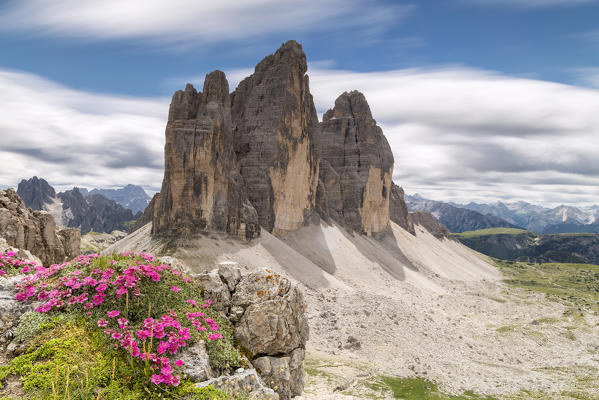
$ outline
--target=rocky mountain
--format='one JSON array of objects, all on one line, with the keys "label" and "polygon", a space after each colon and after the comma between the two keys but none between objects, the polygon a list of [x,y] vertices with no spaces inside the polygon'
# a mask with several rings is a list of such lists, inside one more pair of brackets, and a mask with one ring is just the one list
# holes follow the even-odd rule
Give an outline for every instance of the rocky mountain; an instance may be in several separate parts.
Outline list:
[{"label": "rocky mountain", "polygon": [[327,215],[336,221],[355,231],[369,235],[378,234],[388,230],[390,218],[389,212],[394,158],[389,145],[381,129],[373,118],[367,102],[363,94],[356,91],[342,93],[335,101],[335,107],[324,114],[319,141],[320,153],[319,184],[321,200],[318,202],[323,204],[321,215]]},{"label": "rocky mountain", "polygon": [[153,234],[187,235],[209,230],[224,231],[245,239],[251,239],[260,234],[257,212],[247,198],[242,182],[234,152],[231,116],[231,104],[228,83],[223,72],[215,71],[205,77],[203,92],[198,92],[189,84],[185,90],[176,92],[171,103],[166,131],[165,160],[165,172],[161,192],[153,203]]},{"label": "rocky mountain", "polygon": [[455,235],[459,240],[470,248],[490,256],[506,260],[514,260],[541,263],[547,262],[599,264],[599,234],[545,234],[539,235],[531,231],[517,230],[505,232],[483,231],[468,232],[462,235]]},{"label": "rocky mountain", "polygon": [[142,187],[128,183],[125,187],[117,189],[94,189],[88,192],[80,189],[80,192],[86,197],[89,195],[99,194],[109,199],[113,200],[125,208],[131,210],[135,214],[141,211],[143,212],[151,199]]},{"label": "rocky mountain", "polygon": [[56,226],[54,219],[48,212],[27,208],[24,202],[14,190],[0,190],[0,235],[9,245],[22,250],[28,251],[46,265],[61,263],[79,254],[80,236],[78,229],[65,228],[61,229]]},{"label": "rocky mountain", "polygon": [[231,108],[235,147],[241,174],[244,180],[249,200],[257,211],[260,225],[271,233],[280,234],[298,229],[309,222],[315,208],[319,161],[315,142],[320,131],[317,114],[309,87],[306,58],[301,46],[296,41],[289,41],[273,54],[266,57],[256,66],[253,74],[242,81],[231,96]]},{"label": "rocky mountain", "polygon": [[537,233],[557,233],[580,232],[599,232],[598,206],[582,207],[581,208],[563,205],[553,208],[548,208],[521,201],[517,202],[509,202],[505,203],[500,201],[490,204],[469,203],[464,205],[454,205],[456,206],[499,217],[513,224],[527,229]]},{"label": "rocky mountain", "polygon": [[499,217],[489,214],[484,215],[479,212],[463,208],[457,207],[451,204],[439,201],[429,200],[423,198],[419,196],[412,196],[406,195],[406,202],[407,206],[410,211],[424,211],[429,212],[452,232],[461,232],[496,227],[517,227],[517,226]]},{"label": "rocky mountain", "polygon": [[153,221],[152,235],[181,236],[209,231],[221,231],[248,240],[258,237],[261,228],[280,237],[322,219],[335,222],[354,232],[374,236],[388,232],[391,219],[413,233],[414,228],[408,217],[401,188],[392,185],[393,155],[380,127],[376,124],[364,95],[356,91],[343,93],[319,123],[309,86],[306,57],[299,43],[290,41],[258,63],[252,75],[243,80],[231,95],[225,74],[218,70],[207,75],[201,93],[191,85],[173,95],[166,129],[165,170],[161,193],[151,201],[140,221]]},{"label": "rocky mountain", "polygon": [[34,177],[28,180],[23,180],[19,183],[17,192],[19,196],[23,195],[26,206],[36,210],[46,211],[52,215],[58,226],[80,228],[82,235],[91,231],[109,233],[115,230],[127,230],[128,225],[134,218],[133,213],[115,202],[97,193],[90,193],[86,198],[78,188],[58,193],[43,179]]}]

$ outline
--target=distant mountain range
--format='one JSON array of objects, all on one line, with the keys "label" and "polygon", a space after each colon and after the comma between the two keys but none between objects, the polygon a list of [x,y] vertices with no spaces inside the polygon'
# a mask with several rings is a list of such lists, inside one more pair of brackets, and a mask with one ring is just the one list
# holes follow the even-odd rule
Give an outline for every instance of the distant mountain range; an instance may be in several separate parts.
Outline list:
[{"label": "distant mountain range", "polygon": [[490,204],[471,203],[461,204],[424,199],[417,195],[405,195],[406,203],[410,211],[426,211],[430,212],[453,232],[460,232],[497,227],[519,227],[540,234],[563,233],[599,233],[599,206],[581,207],[575,207],[562,205],[554,208],[548,208],[521,201],[505,203],[500,201]]},{"label": "distant mountain range", "polygon": [[17,192],[29,208],[36,210],[44,210],[52,214],[57,225],[62,226],[80,228],[82,235],[91,231],[109,233],[115,230],[128,230],[131,222],[141,215],[141,212],[150,199],[140,186],[128,185],[121,189],[94,189],[90,191],[83,188],[75,188],[59,193],[43,179],[36,177],[27,180],[23,180],[19,183]]},{"label": "distant mountain range", "polygon": [[599,264],[599,235],[592,233],[543,234],[539,235],[529,231],[510,228],[492,228],[483,230],[473,231],[456,234],[455,237],[464,244],[473,249],[489,256],[506,260],[514,260],[539,263],[551,262],[568,263]]}]

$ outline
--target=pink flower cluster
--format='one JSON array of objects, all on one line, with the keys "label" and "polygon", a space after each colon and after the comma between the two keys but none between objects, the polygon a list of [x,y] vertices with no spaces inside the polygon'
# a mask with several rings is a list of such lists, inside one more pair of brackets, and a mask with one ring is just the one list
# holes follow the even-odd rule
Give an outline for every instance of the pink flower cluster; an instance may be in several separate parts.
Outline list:
[{"label": "pink flower cluster", "polygon": [[[133,357],[149,363],[153,373],[151,380],[154,384],[179,385],[180,378],[174,372],[169,358],[179,353],[192,338],[191,329],[205,333],[210,341],[222,338],[218,324],[200,311],[188,312],[185,319],[179,320],[177,313],[172,310],[156,319],[149,317],[141,323],[134,323],[126,318],[128,309],[122,307],[137,298],[149,299],[148,293],[142,293],[151,285],[160,285],[166,273],[183,283],[191,280],[167,264],[153,265],[154,257],[143,252],[140,256],[146,263],[141,263],[135,254],[125,253],[121,256],[131,257],[132,263],[120,264],[113,260],[109,260],[109,264],[115,268],[93,269],[89,274],[78,268],[89,266],[99,255],[80,255],[72,263],[58,264],[47,267],[36,266],[16,285],[17,293],[15,298],[24,302],[32,298],[42,303],[34,310],[42,313],[79,306],[91,316],[95,308],[103,317],[94,321],[114,343],[114,348],[122,348]],[[164,288],[188,307],[206,309],[213,303],[209,300],[200,305],[193,299],[184,300],[180,293],[183,288],[174,285]],[[182,360],[176,360],[174,364],[177,368],[183,365]],[[128,296],[124,302],[122,296]],[[169,276],[169,283],[174,280]]]},{"label": "pink flower cluster", "polygon": [[21,259],[16,257],[17,253],[12,251],[8,251],[10,252],[0,253],[0,277],[8,275],[7,274],[6,270],[11,269],[19,270],[20,268],[21,273],[27,273],[36,268],[37,264],[31,261]]}]

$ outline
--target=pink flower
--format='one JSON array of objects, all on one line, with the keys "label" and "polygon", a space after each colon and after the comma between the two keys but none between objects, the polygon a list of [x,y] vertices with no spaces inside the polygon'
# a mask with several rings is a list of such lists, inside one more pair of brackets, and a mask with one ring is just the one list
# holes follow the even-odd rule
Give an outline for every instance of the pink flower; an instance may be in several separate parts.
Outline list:
[{"label": "pink flower", "polygon": [[178,359],[180,360],[176,360],[175,363],[176,366],[180,367],[184,364],[182,360]]},{"label": "pink flower", "polygon": [[118,319],[118,324],[123,327],[124,326],[126,326],[128,324],[128,320],[126,318],[122,317]]},{"label": "pink flower", "polygon": [[116,317],[121,313],[117,310],[112,310],[114,311],[108,311],[107,313],[108,317],[112,318]]},{"label": "pink flower", "polygon": [[98,328],[99,327],[106,327],[107,325],[107,320],[103,318],[97,321]]},{"label": "pink flower", "polygon": [[172,291],[177,293],[178,292],[181,290],[178,286],[172,286],[171,289]]},{"label": "pink flower", "polygon": [[189,299],[185,301],[190,304],[194,307],[198,306],[197,305],[197,302],[196,301],[192,299]]}]

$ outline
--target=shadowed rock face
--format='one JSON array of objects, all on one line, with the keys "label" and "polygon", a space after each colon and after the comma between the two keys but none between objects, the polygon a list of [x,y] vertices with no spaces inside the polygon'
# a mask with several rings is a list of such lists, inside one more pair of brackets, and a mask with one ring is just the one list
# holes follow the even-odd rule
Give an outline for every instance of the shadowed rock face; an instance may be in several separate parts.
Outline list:
[{"label": "shadowed rock face", "polygon": [[390,206],[390,219],[397,224],[415,236],[415,229],[412,221],[409,217],[408,209],[404,199],[404,193],[403,189],[394,183],[392,183],[391,191]]},{"label": "shadowed rock face", "polygon": [[[274,54],[266,57],[256,66],[254,74],[242,81],[232,95],[232,107],[233,129],[241,174],[244,179],[249,199],[258,213],[260,225],[269,231],[279,234],[295,230],[306,224],[314,211],[317,185],[318,161],[315,146],[315,138],[318,133],[318,120],[308,82],[306,58],[301,46],[296,41],[288,41]],[[186,108],[182,107],[178,112],[185,113]]]},{"label": "shadowed rock face", "polygon": [[363,94],[357,91],[342,93],[335,102],[335,107],[324,115],[319,145],[321,156],[319,203],[329,217],[357,232],[373,235],[386,231],[389,226],[389,209],[394,159],[390,147],[381,129],[373,118],[369,107]]},{"label": "shadowed rock face", "polygon": [[56,263],[61,263],[76,256],[79,252],[80,242],[80,230],[68,228],[57,230],[54,219],[48,212],[29,209],[13,189],[0,190],[0,237],[4,238],[9,245],[23,250],[27,250],[40,259],[45,266]]},{"label": "shadowed rock face", "polygon": [[224,73],[220,71],[214,71],[206,76],[203,92],[198,93],[189,83],[185,90],[176,92],[171,104],[166,132],[165,159],[165,171],[161,193],[153,202],[153,224],[152,233],[162,235],[186,235],[211,230],[223,231],[247,239],[257,237],[260,231],[257,214],[245,195],[241,178],[235,157],[231,127],[231,113],[228,83]]}]

